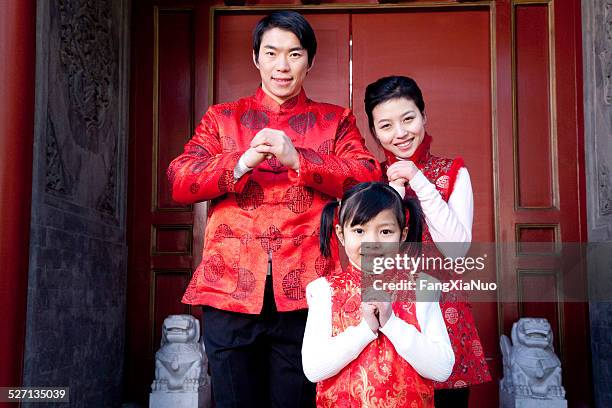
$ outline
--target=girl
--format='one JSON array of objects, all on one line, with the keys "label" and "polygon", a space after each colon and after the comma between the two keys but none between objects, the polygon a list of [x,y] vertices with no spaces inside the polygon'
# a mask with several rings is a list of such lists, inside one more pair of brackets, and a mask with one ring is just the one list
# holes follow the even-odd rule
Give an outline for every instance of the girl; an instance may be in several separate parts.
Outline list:
[{"label": "girl", "polygon": [[385,183],[362,183],[347,191],[341,201],[327,204],[321,217],[320,240],[321,252],[327,257],[331,256],[330,243],[332,236],[335,207],[339,206],[338,221],[335,232],[347,255],[349,264],[346,270],[338,269],[326,276],[316,279],[305,288],[309,309],[302,350],[302,361],[305,374],[310,381],[317,382],[317,407],[433,407],[433,388],[430,379],[444,381],[450,374],[455,359],[437,302],[378,302],[362,303],[360,287],[361,277],[361,258],[365,251],[383,253],[382,243],[390,244],[421,237],[421,218],[417,207],[413,205],[410,215],[410,228],[406,228],[405,210],[400,195]]},{"label": "girl", "polygon": [[[413,79],[401,76],[392,76],[379,79],[366,87],[365,108],[371,132],[385,151],[386,161],[383,165],[383,173],[391,185],[403,196],[417,198],[422,207],[426,223],[423,233],[422,242],[433,242],[445,255],[464,256],[471,243],[473,211],[473,196],[469,174],[461,158],[451,159],[433,156],[429,151],[432,138],[425,131],[426,122],[425,105],[421,91]],[[491,379],[468,302],[446,301],[443,295],[440,304],[456,358],[456,363],[452,375],[444,382],[435,383],[435,408],[451,407],[455,408],[468,407],[469,385],[487,382]],[[443,242],[464,243],[464,247],[457,252],[457,244],[443,246]],[[451,249],[456,252],[449,255]]]}]

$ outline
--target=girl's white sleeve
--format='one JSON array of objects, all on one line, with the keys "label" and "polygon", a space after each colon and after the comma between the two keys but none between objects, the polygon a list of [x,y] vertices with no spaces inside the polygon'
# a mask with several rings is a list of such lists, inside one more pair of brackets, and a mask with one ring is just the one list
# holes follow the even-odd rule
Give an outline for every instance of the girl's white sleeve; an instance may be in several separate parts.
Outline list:
[{"label": "girl's white sleeve", "polygon": [[383,334],[387,336],[394,346],[398,354],[403,358],[423,377],[440,382],[446,381],[452,372],[455,361],[454,353],[452,349],[447,331],[438,302],[415,302],[417,318],[421,331],[417,330],[415,326],[404,321],[393,313],[384,326],[379,329]]},{"label": "girl's white sleeve", "polygon": [[420,201],[430,233],[434,242],[458,242],[467,243],[471,242],[472,236],[473,211],[474,207],[472,187],[470,177],[466,168],[462,167],[458,172],[453,191],[449,198],[448,203],[444,201],[434,185],[419,171],[410,181],[410,185]]},{"label": "girl's white sleeve", "polygon": [[358,356],[365,347],[378,336],[374,333],[363,319],[359,325],[348,327],[344,332],[332,337],[332,318],[331,313],[332,309],[331,288],[325,278],[318,278],[306,286],[306,296],[309,308],[302,348],[302,362],[305,375],[312,382],[318,382],[331,377],[335,375]]}]

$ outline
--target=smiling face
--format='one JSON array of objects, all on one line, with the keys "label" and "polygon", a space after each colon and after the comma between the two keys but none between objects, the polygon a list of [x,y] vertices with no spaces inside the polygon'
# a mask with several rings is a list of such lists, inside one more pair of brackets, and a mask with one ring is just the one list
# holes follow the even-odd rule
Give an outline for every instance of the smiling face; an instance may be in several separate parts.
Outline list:
[{"label": "smiling face", "polygon": [[300,92],[304,80],[309,70],[307,51],[302,46],[297,36],[289,31],[278,28],[273,28],[268,30],[263,34],[258,56],[253,55],[254,63],[260,72],[263,91],[280,104],[294,96]]},{"label": "smiling face", "polygon": [[390,152],[398,158],[407,159],[413,155],[425,136],[425,130],[426,116],[420,112],[418,108],[412,100],[405,98],[395,98],[381,103],[372,109],[374,133],[384,149]]},{"label": "smiling face", "polygon": [[358,268],[361,268],[361,264],[362,256],[366,256],[371,259],[375,257],[385,256],[384,252],[388,251],[389,247],[379,244],[388,243],[398,243],[406,238],[407,228],[402,231],[393,210],[387,209],[382,211],[369,221],[361,225],[356,225],[352,226],[350,221],[345,223],[344,228],[336,224],[336,233],[340,242],[343,245],[348,258],[351,263]]}]

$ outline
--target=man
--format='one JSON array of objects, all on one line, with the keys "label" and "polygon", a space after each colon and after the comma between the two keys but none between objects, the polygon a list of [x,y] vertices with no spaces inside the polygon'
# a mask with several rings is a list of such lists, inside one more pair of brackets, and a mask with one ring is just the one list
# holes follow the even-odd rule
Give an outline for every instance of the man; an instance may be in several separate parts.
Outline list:
[{"label": "man", "polygon": [[314,386],[304,378],[301,363],[301,347],[306,317],[305,285],[333,268],[331,260],[320,256],[318,248],[318,228],[321,211],[325,204],[358,182],[379,180],[381,174],[376,160],[366,149],[351,112],[338,106],[314,102],[306,97],[302,84],[312,66],[316,52],[316,38],[310,25],[298,12],[284,11],[271,14],[260,21],[253,32],[253,61],[261,75],[261,86],[253,96],[210,107],[181,155],[170,164],[168,174],[175,200],[184,203],[210,200],[203,258],[186,291],[182,302],[203,306],[204,340],[211,370],[214,396],[217,407],[287,407],[310,406],[314,405]]}]

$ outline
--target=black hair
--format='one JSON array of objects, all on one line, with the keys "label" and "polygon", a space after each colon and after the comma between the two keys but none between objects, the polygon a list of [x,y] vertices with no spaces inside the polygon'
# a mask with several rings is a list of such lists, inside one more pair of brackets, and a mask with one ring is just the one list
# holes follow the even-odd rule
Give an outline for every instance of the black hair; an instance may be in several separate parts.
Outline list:
[{"label": "black hair", "polygon": [[285,10],[274,12],[260,20],[253,31],[253,49],[256,61],[257,63],[263,34],[270,29],[277,28],[292,32],[299,40],[301,45],[307,52],[309,68],[311,66],[317,50],[317,43],[314,31],[304,16],[297,12]]},{"label": "black hair", "polygon": [[408,232],[405,242],[418,242],[422,241],[423,223],[423,214],[420,204],[417,199],[402,200],[401,196],[389,184],[378,182],[368,182],[359,184],[345,192],[340,202],[332,201],[325,206],[321,216],[319,244],[321,253],[326,257],[331,257],[331,238],[333,233],[335,210],[339,205],[338,223],[343,227],[348,223],[352,226],[365,224],[374,218],[381,212],[388,209],[392,210],[396,218],[402,232],[406,226],[406,209],[409,213]]},{"label": "black hair", "polygon": [[364,99],[365,109],[368,119],[368,126],[375,137],[373,118],[373,109],[378,105],[391,99],[404,98],[413,101],[423,116],[425,109],[425,104],[421,90],[415,81],[411,78],[403,76],[390,76],[381,78],[367,86]]}]

